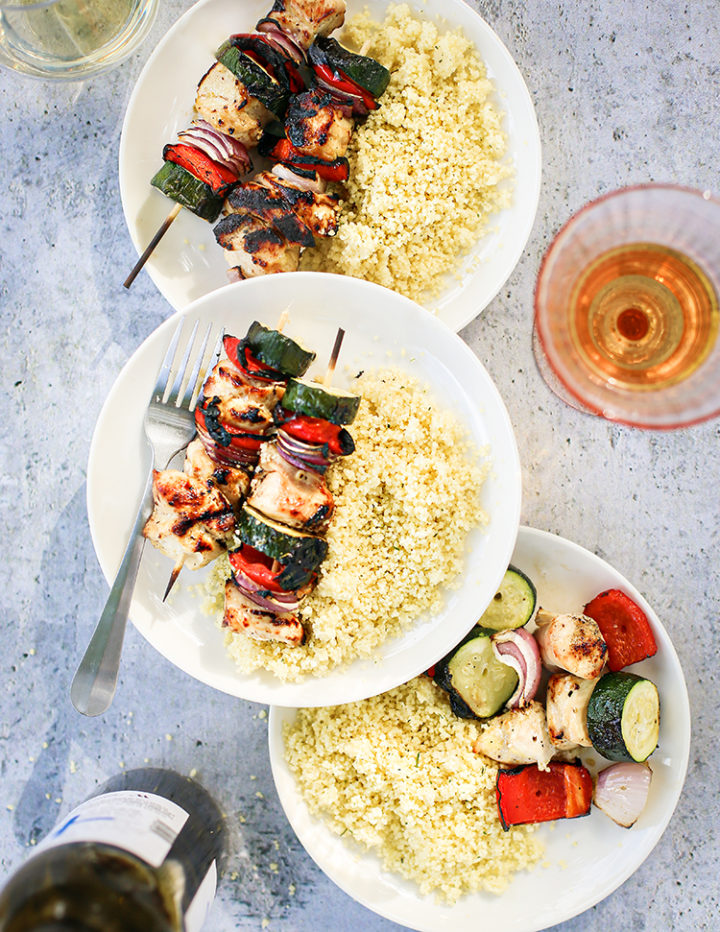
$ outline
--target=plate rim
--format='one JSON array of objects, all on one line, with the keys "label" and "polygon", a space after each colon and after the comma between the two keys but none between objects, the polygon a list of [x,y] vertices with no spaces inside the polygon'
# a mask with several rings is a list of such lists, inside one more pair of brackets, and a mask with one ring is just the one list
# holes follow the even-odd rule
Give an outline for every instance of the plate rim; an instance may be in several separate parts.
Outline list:
[{"label": "plate rim", "polygon": [[[591,558],[600,568],[609,570],[623,581],[629,594],[652,619],[662,633],[670,659],[679,674],[680,696],[673,699],[680,714],[683,739],[672,802],[650,834],[650,841],[645,845],[641,857],[608,884],[592,893],[580,908],[570,905],[560,909],[551,919],[553,926],[581,915],[611,895],[640,869],[660,841],[677,809],[687,777],[692,734],[692,726],[689,696],[683,669],[673,642],[658,615],[639,591],[623,574],[602,557],[579,544],[558,534],[521,524],[518,531],[516,548],[522,545],[524,539],[534,539],[538,542],[562,544],[578,555]],[[349,897],[379,916],[420,932],[445,932],[446,926],[423,922],[409,925],[407,916],[399,914],[391,907],[380,910],[365,897],[352,892],[345,883],[338,880],[334,864],[321,862],[315,851],[306,846],[307,836],[298,832],[296,825],[295,810],[288,812],[283,785],[288,780],[294,780],[284,759],[282,731],[283,725],[298,709],[271,705],[268,715],[268,749],[274,786],[284,813],[301,846],[325,875]],[[544,918],[541,924],[536,921],[512,926],[514,932],[541,932],[549,926]],[[331,834],[320,817],[311,815],[314,826],[324,835]],[[386,872],[376,854],[367,851],[363,855],[373,858],[379,865],[381,871]],[[416,901],[431,900],[431,894],[424,897],[415,892]],[[301,798],[301,808],[309,815],[306,805]],[[508,897],[513,892],[511,887],[502,896]]]},{"label": "plate rim", "polygon": [[[519,140],[512,161],[519,161],[518,151],[529,147],[530,155],[525,155],[529,184],[517,213],[518,226],[512,230],[514,245],[503,268],[502,274],[491,286],[480,302],[470,301],[471,307],[445,314],[443,308],[433,312],[434,300],[428,297],[427,312],[438,316],[457,333],[478,317],[497,296],[522,260],[537,217],[542,187],[542,143],[536,109],[525,78],[514,58],[498,33],[478,11],[462,0],[446,0],[459,17],[471,21],[493,46],[495,51],[504,62],[514,90],[522,99],[523,133],[527,138]],[[125,224],[134,249],[139,255],[145,247],[137,235],[137,217],[131,217],[129,200],[128,165],[132,160],[129,150],[128,133],[136,103],[142,95],[143,85],[157,58],[185,27],[187,23],[200,9],[224,2],[224,0],[198,0],[174,22],[149,55],[135,82],[123,118],[118,153],[118,181]],[[154,285],[175,311],[183,310],[199,298],[181,303],[172,287],[173,276],[166,276],[156,271],[151,257],[145,268]],[[468,292],[471,282],[460,288],[447,302],[448,307],[454,308]],[[405,0],[416,13],[423,14],[423,0]],[[471,253],[462,259],[457,269],[448,269],[448,276],[460,269],[465,262],[472,262]],[[495,97],[503,97],[502,89],[494,86]],[[509,110],[503,109],[504,121],[509,119]],[[430,17],[434,22],[444,14],[438,13]],[[377,0],[386,6],[394,0]],[[453,23],[449,24],[454,28],[462,28]],[[502,210],[492,216],[502,216]],[[516,183],[512,191],[519,190]],[[470,37],[476,47],[478,43]]]}]

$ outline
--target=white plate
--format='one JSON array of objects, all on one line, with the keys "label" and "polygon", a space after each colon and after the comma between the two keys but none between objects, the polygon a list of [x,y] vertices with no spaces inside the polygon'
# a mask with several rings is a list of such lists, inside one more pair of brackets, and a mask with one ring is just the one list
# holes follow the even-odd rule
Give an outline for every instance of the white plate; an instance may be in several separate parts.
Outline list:
[{"label": "white plate", "polygon": [[[231,32],[250,31],[271,6],[271,0],[202,0],[180,18],[150,57],[138,80],[127,109],[120,146],[119,175],[123,207],[131,238],[137,250],[141,253],[169,211],[171,203],[148,183],[161,164],[162,146],[175,140],[177,132],[190,122],[197,83],[213,61],[213,53]],[[451,278],[440,300],[432,302],[442,320],[457,331],[482,311],[501,288],[520,258],[531,230],[539,199],[541,168],[540,138],[533,105],[521,75],[508,52],[492,29],[462,0],[410,0],[425,17],[443,16],[449,28],[461,27],[478,48],[497,89],[497,103],[506,114],[505,126],[509,139],[509,156],[515,168],[513,206],[499,213],[490,225],[494,230],[482,239],[468,260],[478,266],[459,282]],[[185,308],[190,302],[227,283],[227,263],[214,238],[211,225],[187,211],[181,212],[145,267],[162,294],[176,310]],[[376,18],[383,18],[387,0],[349,0],[349,14],[368,8]]]},{"label": "white plate", "polygon": [[[393,363],[427,381],[465,423],[476,446],[490,445],[494,471],[483,487],[482,502],[490,517],[490,527],[469,534],[463,586],[448,593],[444,610],[433,618],[421,619],[404,634],[380,647],[369,661],[356,663],[323,677],[286,685],[267,672],[242,676],[223,649],[224,634],[199,609],[199,601],[185,588],[201,581],[208,570],[183,573],[166,605],[160,601],[172,563],[152,547],[146,547],[131,609],[131,619],[147,640],[169,660],[196,678],[227,693],[259,702],[293,706],[331,704],[361,698],[386,690],[415,675],[448,650],[469,629],[494,594],[514,546],[519,524],[521,481],[517,447],[505,407],[487,372],[460,338],[414,303],[384,288],[354,279],[317,273],[291,273],[229,285],[204,297],[181,314],[224,326],[229,333],[243,335],[254,318],[273,326],[284,307],[290,311],[288,330],[315,349],[319,357],[310,372],[321,371],[329,357],[338,325],[346,331],[338,373],[339,383],[344,365],[353,367],[352,372]],[[94,545],[105,576],[110,582],[118,568],[143,486],[142,417],[162,359],[177,322],[176,316],[165,322],[139,348],[121,372],[101,412],[92,441],[88,470],[88,513]]]},{"label": "white plate", "polygon": [[577,915],[606,897],[636,871],[659,840],[677,804],[686,775],[690,741],[690,717],[688,695],[678,657],[661,622],[642,596],[622,575],[598,557],[566,539],[521,526],[511,563],[526,572],[537,585],[540,604],[556,612],[577,610],[602,590],[619,586],[648,614],[659,647],[656,656],[631,668],[653,680],[660,690],[662,715],[659,747],[650,759],[654,777],[648,803],[638,822],[629,830],[621,828],[596,809],[587,817],[541,827],[548,865],[518,874],[504,895],[477,894],[463,898],[453,908],[438,904],[433,897],[420,897],[415,886],[383,870],[376,856],[359,853],[330,831],[322,821],[310,815],[284,757],[282,729],[296,714],[295,710],[272,708],[269,721],[269,741],[272,769],[279,797],[289,820],[301,843],[323,871],[350,896],[384,917],[421,932],[477,932],[480,926],[505,932],[536,932]]}]

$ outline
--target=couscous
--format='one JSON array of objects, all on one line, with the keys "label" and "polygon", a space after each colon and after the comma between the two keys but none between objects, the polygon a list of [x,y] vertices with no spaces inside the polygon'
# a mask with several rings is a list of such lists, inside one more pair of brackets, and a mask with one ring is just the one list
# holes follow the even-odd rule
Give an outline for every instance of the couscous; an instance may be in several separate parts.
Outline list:
[{"label": "couscous", "polygon": [[[384,369],[360,375],[353,383],[353,389],[363,397],[352,431],[357,450],[327,471],[328,486],[335,499],[336,510],[327,535],[328,554],[321,566],[318,585],[302,604],[301,617],[309,635],[305,646],[290,649],[279,643],[254,640],[241,633],[226,632],[227,649],[244,673],[266,668],[285,681],[296,681],[308,674],[322,675],[334,667],[369,655],[380,643],[400,633],[425,612],[436,613],[443,603],[443,588],[456,582],[464,564],[467,533],[488,522],[479,497],[489,466],[489,453],[471,448],[464,425],[434,398],[431,390],[406,372],[398,369]],[[213,586],[222,605],[222,584],[229,571],[225,557],[217,562]]]},{"label": "couscous", "polygon": [[432,299],[444,285],[446,272],[453,270],[487,230],[491,216],[510,204],[512,168],[506,159],[507,139],[502,126],[502,115],[493,102],[494,88],[473,44],[458,31],[441,32],[434,23],[414,15],[405,4],[390,7],[383,23],[373,21],[367,12],[351,18],[341,36],[343,43],[378,60],[393,73],[380,105],[355,132],[349,147],[350,178],[341,192],[341,212],[338,233],[304,252],[300,268],[337,272],[374,281],[416,300]]},{"label": "couscous", "polygon": [[533,826],[514,827],[506,833],[499,822],[495,800],[496,766],[470,750],[479,730],[476,722],[456,718],[451,712],[447,696],[424,675],[385,694],[364,701],[336,707],[300,710],[293,724],[285,732],[285,755],[309,809],[326,820],[331,829],[381,857],[384,867],[418,884],[421,894],[433,893],[450,903],[475,890],[502,894],[516,872],[537,864],[544,851]]}]

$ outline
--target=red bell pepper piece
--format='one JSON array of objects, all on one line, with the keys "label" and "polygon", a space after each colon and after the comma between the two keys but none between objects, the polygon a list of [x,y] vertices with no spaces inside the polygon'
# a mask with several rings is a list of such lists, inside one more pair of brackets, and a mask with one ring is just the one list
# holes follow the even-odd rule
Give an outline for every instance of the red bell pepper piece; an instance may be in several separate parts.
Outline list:
[{"label": "red bell pepper piece", "polygon": [[215,194],[222,196],[234,185],[238,182],[239,176],[225,166],[219,164],[199,149],[194,146],[186,144],[165,145],[163,152],[163,159],[179,165],[201,181],[209,185]]},{"label": "red bell pepper piece", "polygon": [[632,599],[619,589],[610,589],[599,594],[585,606],[584,613],[595,620],[607,644],[608,652],[607,661],[610,671],[617,672],[627,666],[652,656],[657,652],[657,645],[648,620],[644,612]]},{"label": "red bell pepper piece", "polygon": [[284,591],[276,580],[277,576],[286,568],[281,564],[275,573],[272,568],[274,562],[272,558],[265,554],[246,544],[242,544],[240,548],[228,554],[229,561],[233,569],[244,574],[257,584],[269,590],[279,592]]},{"label": "red bell pepper piece", "polygon": [[218,423],[216,427],[208,426],[204,408],[198,404],[195,409],[195,421],[198,431],[206,434],[221,448],[231,451],[243,451],[253,453],[258,452],[266,437],[249,433],[234,433],[228,430],[222,423]]},{"label": "red bell pepper piece", "polygon": [[223,339],[223,347],[232,364],[254,378],[270,382],[282,380],[282,374],[263,363],[254,356],[242,339],[226,335]]},{"label": "red bell pepper piece", "polygon": [[326,180],[345,181],[349,176],[349,161],[345,158],[339,158],[332,161],[328,161],[304,155],[286,138],[281,138],[268,153],[270,157],[286,164],[291,168],[309,171],[315,171],[318,175]]},{"label": "red bell pepper piece", "polygon": [[586,768],[579,763],[551,762],[547,771],[541,771],[535,764],[512,769],[499,769],[497,777],[496,794],[499,816],[505,831],[512,825],[544,822],[564,818],[573,818],[589,814],[591,806],[593,788],[592,777]]},{"label": "red bell pepper piece", "polygon": [[330,452],[339,455],[344,455],[346,448],[341,444],[340,435],[343,428],[323,419],[300,415],[282,423],[282,429],[292,436],[309,444],[327,445]]},{"label": "red bell pepper piece", "polygon": [[360,97],[368,110],[373,110],[378,109],[378,104],[375,98],[364,88],[339,69],[335,71],[325,64],[314,64],[313,67],[316,73],[328,84],[335,88],[341,93],[347,94]]}]

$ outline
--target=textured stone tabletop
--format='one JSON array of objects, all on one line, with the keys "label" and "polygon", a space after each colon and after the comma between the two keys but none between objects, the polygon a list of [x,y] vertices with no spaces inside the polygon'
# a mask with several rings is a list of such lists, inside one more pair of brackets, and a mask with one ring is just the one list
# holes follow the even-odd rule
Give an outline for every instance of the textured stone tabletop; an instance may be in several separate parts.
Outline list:
[{"label": "textured stone tabletop", "polygon": [[[68,702],[69,681],[108,593],[89,536],[85,499],[88,449],[97,415],[122,365],[146,336],[172,311],[145,274],[127,294],[120,284],[136,258],[123,219],[117,181],[118,144],[123,116],[136,76],[153,47],[188,3],[165,0],[146,45],[120,70],[84,83],[49,86],[4,72],[0,78],[0,305],[2,316],[2,501],[4,554],[1,573],[0,856],[4,876],[67,811],[114,771],[150,763],[196,773],[227,809],[234,827],[235,851],[208,926],[214,932],[268,928],[280,932],[399,929],[354,903],[317,869],[294,838],[274,792],[266,750],[266,709],[215,692],[170,666],[130,627],[127,637],[118,692],[110,712],[96,719],[81,718]],[[720,596],[718,539],[719,421],[672,433],[640,432],[587,417],[565,406],[548,390],[536,371],[531,351],[532,293],[541,256],[560,224],[589,198],[624,184],[654,179],[717,190],[720,131],[720,8],[715,0],[593,0],[583,3],[542,0],[490,0],[474,4],[503,39],[526,78],[538,114],[544,153],[544,177],[539,212],[526,252],[498,298],[461,334],[495,378],[513,420],[523,464],[523,523],[566,536],[605,558],[633,582],[654,606],[677,647],[686,676],[693,716],[693,739],[686,787],[670,826],[648,860],[620,889],[585,914],[558,927],[567,931],[720,929],[717,874],[718,832]]]}]

